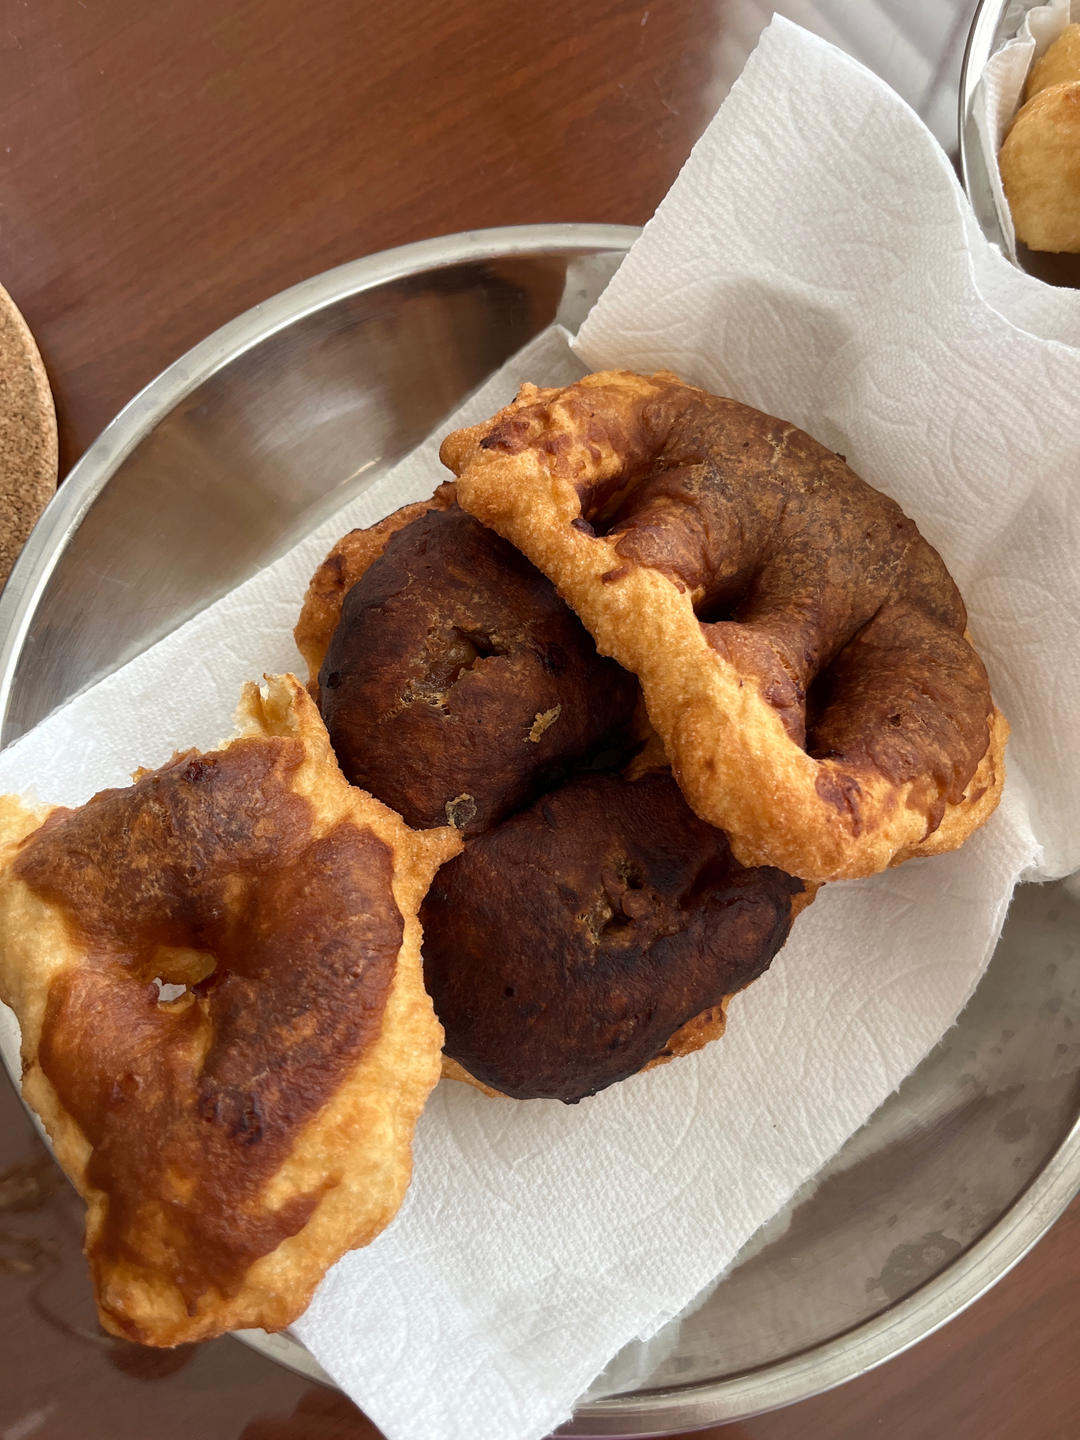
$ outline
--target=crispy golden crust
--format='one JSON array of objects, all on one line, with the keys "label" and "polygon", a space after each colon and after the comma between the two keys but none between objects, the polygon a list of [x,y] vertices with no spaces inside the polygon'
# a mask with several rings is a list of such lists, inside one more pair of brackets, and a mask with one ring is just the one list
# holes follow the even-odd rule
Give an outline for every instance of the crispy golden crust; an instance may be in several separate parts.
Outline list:
[{"label": "crispy golden crust", "polygon": [[1050,87],[1064,82],[1080,80],[1080,24],[1072,24],[1067,26],[1032,67],[1025,86],[1024,101],[1030,100],[1035,94]]},{"label": "crispy golden crust", "polygon": [[[183,754],[122,790],[102,792],[79,810],[30,811],[11,796],[0,802],[0,994],[20,1018],[26,1098],[42,1116],[62,1164],[87,1202],[86,1250],[105,1328],[145,1344],[174,1345],[246,1326],[280,1329],[301,1313],[326,1269],[347,1250],[369,1242],[394,1216],[409,1180],[414,1123],[438,1075],[442,1035],[420,977],[418,908],[434,870],[460,847],[452,831],[412,832],[393,813],[343,780],[312,702],[294,676],[282,676],[244,692],[235,738],[214,752]],[[156,979],[188,987],[172,1001],[159,1000]]]},{"label": "crispy golden crust", "polygon": [[454,503],[454,484],[448,482],[439,486],[430,499],[406,505],[368,528],[351,530],[334,545],[311,578],[294,632],[295,642],[309,669],[309,690],[317,697],[317,679],[331,637],[339,621],[345,596],[384,550],[394,534],[431,510],[445,510]]},{"label": "crispy golden crust", "polygon": [[965,637],[965,608],[940,558],[895,504],[856,477],[840,459],[789,424],[687,385],[672,376],[607,372],[558,391],[524,386],[516,401],[490,421],[447,437],[441,456],[458,477],[458,503],[515,544],[551,579],[594,636],[600,651],[636,673],[679,784],[698,815],[729,834],[734,854],[746,866],[770,865],[817,882],[866,875],[913,856],[956,846],[991,812],[1000,794],[1007,723],[993,707],[984,668]]},{"label": "crispy golden crust", "polygon": [[1018,238],[1032,250],[1056,253],[1080,253],[1080,78],[1039,89],[1020,109],[1007,135],[999,156],[1000,174]]}]

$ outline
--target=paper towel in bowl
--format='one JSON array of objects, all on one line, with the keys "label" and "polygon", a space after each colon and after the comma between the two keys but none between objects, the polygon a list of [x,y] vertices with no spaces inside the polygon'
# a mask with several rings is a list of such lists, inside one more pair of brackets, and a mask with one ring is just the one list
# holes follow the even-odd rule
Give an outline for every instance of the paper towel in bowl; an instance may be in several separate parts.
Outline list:
[{"label": "paper towel in bowl", "polygon": [[[468,421],[510,400],[518,378],[561,384],[588,366],[662,367],[797,421],[900,501],[944,554],[969,602],[972,628],[1013,731],[1005,799],[991,822],[956,853],[822,890],[770,971],[732,1004],[727,1036],[701,1053],[623,1083],[577,1106],[496,1101],[449,1081],[439,1086],[418,1128],[414,1181],[398,1219],[370,1246],[335,1266],[295,1329],[319,1361],[393,1440],[537,1440],[568,1415],[575,1399],[625,1341],[652,1334],[728,1266],[740,1248],[866,1120],[952,1024],[992,952],[1017,877],[1070,871],[1080,859],[1070,821],[1080,810],[1080,683],[1073,654],[1080,615],[1080,512],[1074,492],[1080,352],[1022,328],[1024,291],[1009,291],[1009,320],[979,294],[979,238],[944,154],[906,105],[860,66],[793,26],[775,22],[675,186],[583,329],[576,358],[556,332],[543,338],[464,411]],[[318,536],[0,755],[3,788],[36,782],[45,799],[74,800],[180,744],[210,743],[221,734],[242,679],[296,661],[288,635],[312,567],[337,533],[429,491],[440,477],[429,446]],[[179,657],[194,671],[192,702],[165,718],[155,687]]]}]

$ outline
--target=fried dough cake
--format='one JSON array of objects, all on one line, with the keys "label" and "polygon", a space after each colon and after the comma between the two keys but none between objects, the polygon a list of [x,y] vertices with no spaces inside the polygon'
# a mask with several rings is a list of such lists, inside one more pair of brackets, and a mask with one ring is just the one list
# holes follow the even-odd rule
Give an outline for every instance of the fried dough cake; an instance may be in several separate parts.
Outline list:
[{"label": "fried dough cake", "polygon": [[477,835],[560,779],[570,766],[631,719],[638,694],[635,679],[613,662],[599,657],[589,635],[549,582],[518,551],[453,504],[453,486],[442,486],[430,502],[407,506],[367,530],[352,531],[335,545],[313,578],[295,632],[299,645],[320,668],[310,676],[335,753],[347,778],[393,807],[413,828],[452,823],[467,837]]},{"label": "fried dough cake", "polygon": [[423,912],[425,980],[446,1033],[444,1073],[495,1095],[576,1101],[644,1068],[693,1051],[723,1033],[728,998],[766,969],[816,888],[772,868],[745,869],[733,859],[725,836],[694,816],[674,784],[655,736],[642,734],[638,686],[626,670],[603,658],[553,587],[518,551],[446,500],[443,486],[427,511],[415,505],[342,538],[313,577],[296,635],[320,666],[316,691],[344,768],[417,825],[451,817],[466,836],[465,851],[438,871]]},{"label": "fried dough cake", "polygon": [[1032,250],[1055,254],[1080,253],[1080,77],[1039,88],[1018,112],[999,152],[999,171],[1018,238]]},{"label": "fried dough cake", "polygon": [[815,888],[772,867],[744,868],[733,859],[725,835],[693,815],[666,768],[636,777],[611,772],[580,773],[475,839],[439,871],[422,906],[424,979],[446,1033],[446,1054],[491,1093],[575,1102],[657,1063],[692,1052],[723,1033],[728,1001],[767,969]]},{"label": "fried dough cake", "polygon": [[447,436],[440,455],[455,475],[460,506],[516,545],[553,583],[589,629],[599,649],[638,676],[651,723],[661,737],[678,783],[698,816],[728,833],[734,855],[746,866],[769,865],[816,882],[868,875],[907,858],[955,848],[992,812],[1000,796],[1007,724],[993,704],[985,669],[967,637],[965,605],[939,556],[895,503],[860,479],[843,460],[790,424],[684,383],[675,376],[603,372],[558,390],[524,385],[515,401],[489,421]]},{"label": "fried dough cake", "polygon": [[409,1181],[414,1124],[439,1074],[442,1033],[422,984],[417,910],[435,870],[461,847],[456,833],[444,828],[416,834],[382,804],[346,784],[314,705],[298,680],[286,674],[244,690],[234,739],[207,753],[186,752],[121,789],[102,791],[79,809],[30,809],[12,796],[0,801],[0,994],[22,1026],[23,1094],[45,1122],[59,1160],[88,1205],[85,1246],[104,1328],[147,1345],[170,1346],[250,1325],[279,1330],[303,1311],[324,1272],[346,1251],[369,1242],[395,1215]]}]

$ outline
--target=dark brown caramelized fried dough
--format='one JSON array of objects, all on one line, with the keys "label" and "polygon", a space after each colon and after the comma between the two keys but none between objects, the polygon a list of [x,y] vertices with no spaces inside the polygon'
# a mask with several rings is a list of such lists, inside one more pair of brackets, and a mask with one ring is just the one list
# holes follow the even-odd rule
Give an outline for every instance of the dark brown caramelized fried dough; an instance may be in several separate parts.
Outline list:
[{"label": "dark brown caramelized fried dough", "polygon": [[991,813],[1000,795],[1007,724],[993,704],[984,666],[965,636],[965,606],[940,557],[895,503],[855,475],[841,459],[791,424],[685,384],[674,376],[604,372],[560,390],[524,385],[516,401],[488,422],[450,435],[441,448],[463,507],[510,540],[553,581],[593,634],[599,650],[638,675],[651,722],[660,734],[680,786],[697,813],[729,834],[734,853],[747,865],[771,864],[818,881],[869,874],[906,858],[954,848]]},{"label": "dark brown caramelized fried dough", "polygon": [[346,778],[381,798],[416,828],[453,823],[467,836],[475,835],[561,777],[568,763],[584,755],[629,716],[637,692],[636,681],[618,666],[599,657],[588,634],[545,579],[512,546],[455,507],[429,511],[396,532],[346,596],[319,675],[320,707]]},{"label": "dark brown caramelized fried dough", "polygon": [[[812,896],[802,882],[772,868],[745,869],[733,859],[725,836],[695,816],[666,770],[632,782],[614,774],[581,774],[476,840],[438,872],[422,908],[425,982],[446,1033],[445,1051],[474,1079],[507,1096],[576,1101],[636,1072],[665,1053],[683,1053],[719,1033],[724,999],[762,974],[787,937],[794,913]],[[698,1017],[710,1021],[694,1043],[670,1045],[677,1033]]]},{"label": "dark brown caramelized fried dough", "polygon": [[345,596],[383,551],[395,533],[429,511],[446,509],[454,504],[456,488],[452,481],[439,486],[429,499],[408,504],[370,526],[349,531],[336,542],[312,576],[294,632],[296,644],[309,669],[308,690],[317,697],[317,677],[333,632],[339,621]]},{"label": "dark brown caramelized fried dough", "polygon": [[462,843],[451,829],[414,834],[383,805],[344,782],[311,698],[293,676],[278,676],[244,692],[238,737],[211,753],[187,752],[123,789],[101,792],[80,809],[33,813],[9,796],[0,800],[0,997],[16,1011],[22,1031],[23,1093],[42,1117],[61,1162],[88,1205],[85,1246],[103,1325],[128,1339],[166,1347],[249,1325],[278,1330],[303,1311],[321,1277],[345,1250],[369,1242],[394,1216],[409,1181],[413,1125],[439,1075],[442,1034],[422,985],[416,912],[433,870]]}]

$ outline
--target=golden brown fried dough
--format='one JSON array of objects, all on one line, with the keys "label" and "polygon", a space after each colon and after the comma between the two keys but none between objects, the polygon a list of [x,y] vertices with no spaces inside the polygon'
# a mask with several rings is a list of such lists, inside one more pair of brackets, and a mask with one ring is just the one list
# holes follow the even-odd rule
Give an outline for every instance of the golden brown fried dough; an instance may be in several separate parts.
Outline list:
[{"label": "golden brown fried dough", "polygon": [[1000,174],[1018,238],[1033,251],[1080,253],[1080,79],[1042,88],[1020,109],[1006,137],[999,156]]},{"label": "golden brown fried dough", "polygon": [[[322,1275],[345,1251],[370,1241],[394,1216],[410,1179],[413,1126],[439,1073],[442,1033],[421,981],[417,911],[432,874],[461,844],[452,830],[414,834],[388,809],[344,782],[312,700],[293,676],[281,676],[244,692],[235,739],[208,753],[187,752],[124,789],[101,792],[80,809],[31,811],[10,796],[0,803],[0,994],[20,1018],[25,1097],[41,1115],[62,1163],[87,1203],[86,1249],[104,1327],[131,1340],[167,1347],[247,1325],[279,1330],[303,1311]],[[184,988],[167,1000],[156,981]]]},{"label": "golden brown fried dough", "polygon": [[[320,704],[344,772],[421,826],[451,813],[468,838],[464,865],[443,866],[428,915],[429,983],[451,1020],[443,1073],[496,1095],[576,1100],[632,1072],[699,1048],[723,1032],[728,987],[738,988],[766,967],[813,888],[775,871],[746,872],[732,859],[725,837],[692,814],[672,780],[659,741],[642,717],[634,677],[598,655],[591,639],[548,581],[512,546],[453,505],[420,504],[343,538],[312,582],[298,634],[310,627],[311,597],[317,597],[318,627],[334,631],[321,645]],[[584,888],[591,896],[580,903],[595,921],[631,851],[644,882],[621,910],[598,928],[565,908]],[[542,1019],[512,999],[519,977],[523,995],[544,996]],[[622,1028],[615,1038],[605,1017],[621,1006]],[[468,1057],[474,1075],[453,1057]],[[615,771],[635,751],[623,775]]]},{"label": "golden brown fried dough", "polygon": [[1029,73],[1024,92],[1025,101],[1046,88],[1065,82],[1080,80],[1080,24],[1072,24],[1067,26],[1032,67]]},{"label": "golden brown fried dough", "polygon": [[788,423],[686,384],[674,376],[605,372],[558,390],[524,385],[516,401],[489,421],[447,437],[441,458],[458,477],[458,503],[519,547],[579,614],[601,650],[635,673],[683,793],[699,816],[728,833],[735,856],[746,866],[770,865],[816,882],[868,874],[912,856],[954,847],[989,816],[1000,795],[1007,724],[993,706],[984,667],[965,637],[965,608],[942,560],[895,503],[862,481],[834,454]]}]

